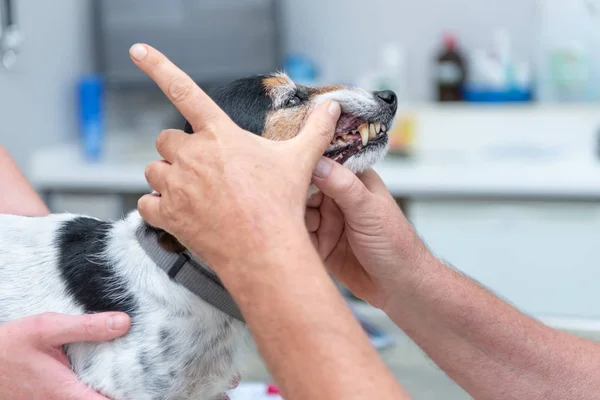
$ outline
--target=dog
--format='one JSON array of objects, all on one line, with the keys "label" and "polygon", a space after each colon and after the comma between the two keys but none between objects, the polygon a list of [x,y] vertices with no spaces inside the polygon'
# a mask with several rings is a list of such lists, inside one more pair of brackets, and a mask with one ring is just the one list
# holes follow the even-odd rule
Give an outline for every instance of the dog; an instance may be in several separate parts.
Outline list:
[{"label": "dog", "polygon": [[[114,400],[131,400],[216,399],[227,390],[237,373],[239,354],[248,331],[234,304],[223,305],[226,293],[210,269],[196,259],[171,235],[148,225],[135,210],[120,221],[105,221],[80,215],[56,214],[40,218],[0,215],[0,321],[8,321],[48,312],[76,315],[109,311],[123,311],[131,316],[132,328],[124,337],[106,343],[78,343],[66,345],[64,349],[74,371],[84,384]],[[388,146],[387,130],[391,127],[397,108],[396,94],[390,91],[371,92],[363,89],[343,86],[313,88],[297,85],[283,73],[243,78],[208,94],[241,128],[271,140],[286,140],[298,135],[313,107],[329,98],[341,104],[342,112],[334,137],[324,155],[358,173],[364,171],[385,156]],[[192,275],[179,279],[183,267]],[[184,131],[192,133],[194,129],[187,123]]]}]

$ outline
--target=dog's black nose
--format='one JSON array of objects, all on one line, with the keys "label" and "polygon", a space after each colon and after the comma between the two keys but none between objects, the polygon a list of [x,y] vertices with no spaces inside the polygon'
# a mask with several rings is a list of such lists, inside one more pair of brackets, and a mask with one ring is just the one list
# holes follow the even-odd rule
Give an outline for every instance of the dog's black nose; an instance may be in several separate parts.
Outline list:
[{"label": "dog's black nose", "polygon": [[396,112],[398,104],[397,97],[397,96],[394,91],[388,90],[383,90],[385,91],[381,91],[375,92],[375,95],[389,105],[393,112]]}]

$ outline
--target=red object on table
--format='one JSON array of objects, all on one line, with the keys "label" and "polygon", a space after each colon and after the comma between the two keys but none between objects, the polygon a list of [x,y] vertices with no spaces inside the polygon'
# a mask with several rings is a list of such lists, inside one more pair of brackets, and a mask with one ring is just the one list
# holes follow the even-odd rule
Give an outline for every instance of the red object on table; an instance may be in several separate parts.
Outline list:
[{"label": "red object on table", "polygon": [[267,389],[267,394],[270,395],[279,395],[280,393],[279,388],[274,385],[269,385]]}]

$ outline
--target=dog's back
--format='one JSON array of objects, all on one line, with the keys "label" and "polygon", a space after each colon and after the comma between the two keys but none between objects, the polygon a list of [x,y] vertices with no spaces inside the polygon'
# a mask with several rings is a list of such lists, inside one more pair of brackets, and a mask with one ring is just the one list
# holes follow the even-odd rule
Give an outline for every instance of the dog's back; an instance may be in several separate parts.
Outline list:
[{"label": "dog's back", "polygon": [[57,250],[55,241],[57,227],[74,217],[65,213],[38,218],[34,218],[6,215],[0,215],[0,321],[7,321],[44,312],[57,312],[69,314],[80,314],[84,311],[66,295],[66,288],[57,269]]},{"label": "dog's back", "polygon": [[173,281],[148,258],[136,239],[136,232],[144,224],[137,213],[132,213],[126,220],[110,222],[63,213],[40,218],[0,215],[0,322],[48,312],[79,314],[107,311],[126,311],[132,316],[132,330],[124,337],[108,343],[81,343],[65,346],[74,370],[86,384],[115,400],[127,399],[212,398],[226,390],[234,375],[234,350],[244,328],[242,324],[219,312]]}]

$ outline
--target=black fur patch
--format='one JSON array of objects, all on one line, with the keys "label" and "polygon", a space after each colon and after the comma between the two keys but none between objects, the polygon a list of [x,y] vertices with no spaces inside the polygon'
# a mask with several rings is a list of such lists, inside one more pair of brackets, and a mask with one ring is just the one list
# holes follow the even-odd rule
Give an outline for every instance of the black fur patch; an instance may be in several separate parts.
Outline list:
[{"label": "black fur patch", "polygon": [[[265,124],[267,112],[272,109],[273,104],[271,99],[267,94],[262,81],[267,77],[259,75],[252,77],[241,79],[208,93],[215,103],[221,107],[235,123],[243,129],[258,135],[262,134],[265,128]],[[194,131],[190,124],[186,122],[185,133],[193,133]]]},{"label": "black fur patch", "polygon": [[128,291],[105,257],[107,233],[111,227],[111,223],[84,217],[78,217],[63,223],[59,230],[56,244],[59,252],[58,265],[70,295],[89,313],[112,311],[118,311],[125,312],[132,316],[137,308],[136,302],[133,294]]}]

